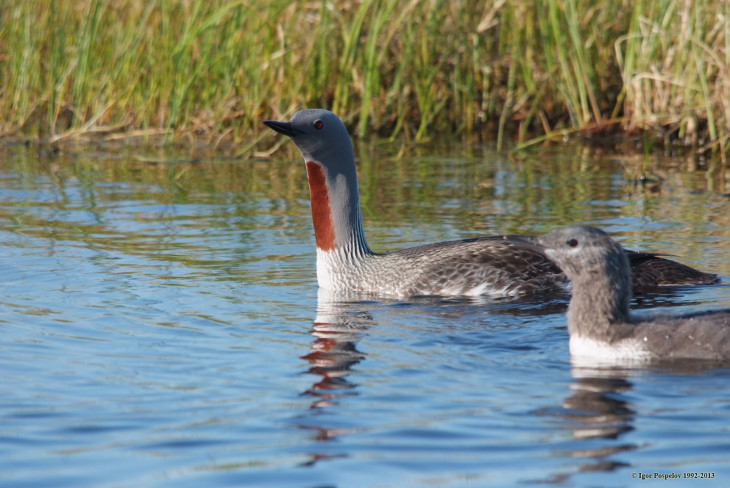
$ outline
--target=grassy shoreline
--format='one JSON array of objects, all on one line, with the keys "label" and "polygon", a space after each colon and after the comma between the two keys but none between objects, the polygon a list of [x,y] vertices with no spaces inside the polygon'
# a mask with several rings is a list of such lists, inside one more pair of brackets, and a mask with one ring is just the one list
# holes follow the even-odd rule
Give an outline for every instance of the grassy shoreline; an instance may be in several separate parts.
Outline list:
[{"label": "grassy shoreline", "polygon": [[301,107],[326,106],[346,119],[356,137],[377,135],[419,141],[446,134],[461,139],[496,139],[498,144],[522,145],[575,135],[648,134],[652,142],[687,146],[701,152],[711,150],[725,159],[730,131],[730,3],[707,0],[646,0],[620,2],[571,0],[466,1],[409,0],[316,1],[312,2],[226,0],[159,2],[104,0],[11,0],[0,5],[0,136],[58,143],[69,140],[147,138],[163,137],[211,146],[236,146],[241,155],[255,150],[263,135],[260,119],[286,117]]}]

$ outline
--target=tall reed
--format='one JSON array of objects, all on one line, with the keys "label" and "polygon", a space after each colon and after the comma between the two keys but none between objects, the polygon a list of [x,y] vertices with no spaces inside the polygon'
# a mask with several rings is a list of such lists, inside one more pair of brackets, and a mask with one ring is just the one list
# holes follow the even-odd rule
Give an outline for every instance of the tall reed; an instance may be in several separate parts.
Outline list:
[{"label": "tall reed", "polygon": [[161,2],[102,0],[7,0],[0,5],[0,133],[51,141],[102,134],[106,137],[160,133],[242,145],[261,131],[260,118],[285,117],[303,106],[322,106],[337,111],[361,138],[371,133],[424,140],[446,134],[463,139],[474,137],[530,142],[575,133],[619,130],[650,131],[704,150],[717,147],[725,154],[730,125],[730,3],[707,0],[644,0],[619,2],[580,0],[459,0],[372,0],[346,1],[228,0]]}]

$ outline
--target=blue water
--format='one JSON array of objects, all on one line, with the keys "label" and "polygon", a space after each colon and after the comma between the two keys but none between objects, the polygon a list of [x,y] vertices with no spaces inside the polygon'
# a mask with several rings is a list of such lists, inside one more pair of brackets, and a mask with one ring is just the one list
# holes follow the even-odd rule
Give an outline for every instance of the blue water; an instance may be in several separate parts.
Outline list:
[{"label": "blue water", "polygon": [[[303,168],[299,161],[147,161],[127,154],[38,156],[35,150],[16,147],[0,151],[0,334],[0,486],[27,487],[233,486],[300,487],[623,486],[730,486],[730,368],[701,369],[685,363],[675,367],[585,368],[570,366],[563,299],[508,301],[423,298],[399,301],[326,296],[317,292],[312,233]],[[661,182],[658,189],[636,186],[631,161],[582,148],[566,147],[513,158],[483,150],[424,149],[402,159],[363,150],[359,154],[365,225],[372,248],[383,251],[426,242],[496,233],[537,233],[574,221],[601,225],[630,248],[669,252],[685,263],[730,277],[730,204],[722,174],[711,167],[689,170],[675,158],[652,159],[651,171]],[[680,289],[634,300],[637,307],[684,311],[730,306],[730,285]],[[639,479],[656,473],[705,479]]]}]

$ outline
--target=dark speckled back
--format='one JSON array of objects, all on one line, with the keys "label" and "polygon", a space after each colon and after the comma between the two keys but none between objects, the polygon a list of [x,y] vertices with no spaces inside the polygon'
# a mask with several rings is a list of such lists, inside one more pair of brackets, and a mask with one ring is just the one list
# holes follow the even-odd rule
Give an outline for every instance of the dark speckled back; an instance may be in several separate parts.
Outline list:
[{"label": "dark speckled back", "polygon": [[633,287],[635,293],[650,290],[654,288],[665,286],[704,285],[714,284],[720,281],[719,277],[715,274],[702,272],[683,264],[652,254],[627,251],[627,255],[631,264]]}]

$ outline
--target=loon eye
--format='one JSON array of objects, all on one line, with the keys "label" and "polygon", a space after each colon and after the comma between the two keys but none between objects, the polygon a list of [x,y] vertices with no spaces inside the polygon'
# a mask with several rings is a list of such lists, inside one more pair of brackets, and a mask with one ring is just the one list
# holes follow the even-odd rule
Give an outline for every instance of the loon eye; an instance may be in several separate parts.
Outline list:
[{"label": "loon eye", "polygon": [[313,125],[315,129],[320,130],[323,128],[324,124],[321,120],[317,119],[319,120],[314,121]]},{"label": "loon eye", "polygon": [[575,247],[578,245],[578,241],[575,239],[571,239],[566,242],[566,244],[570,247]]}]

